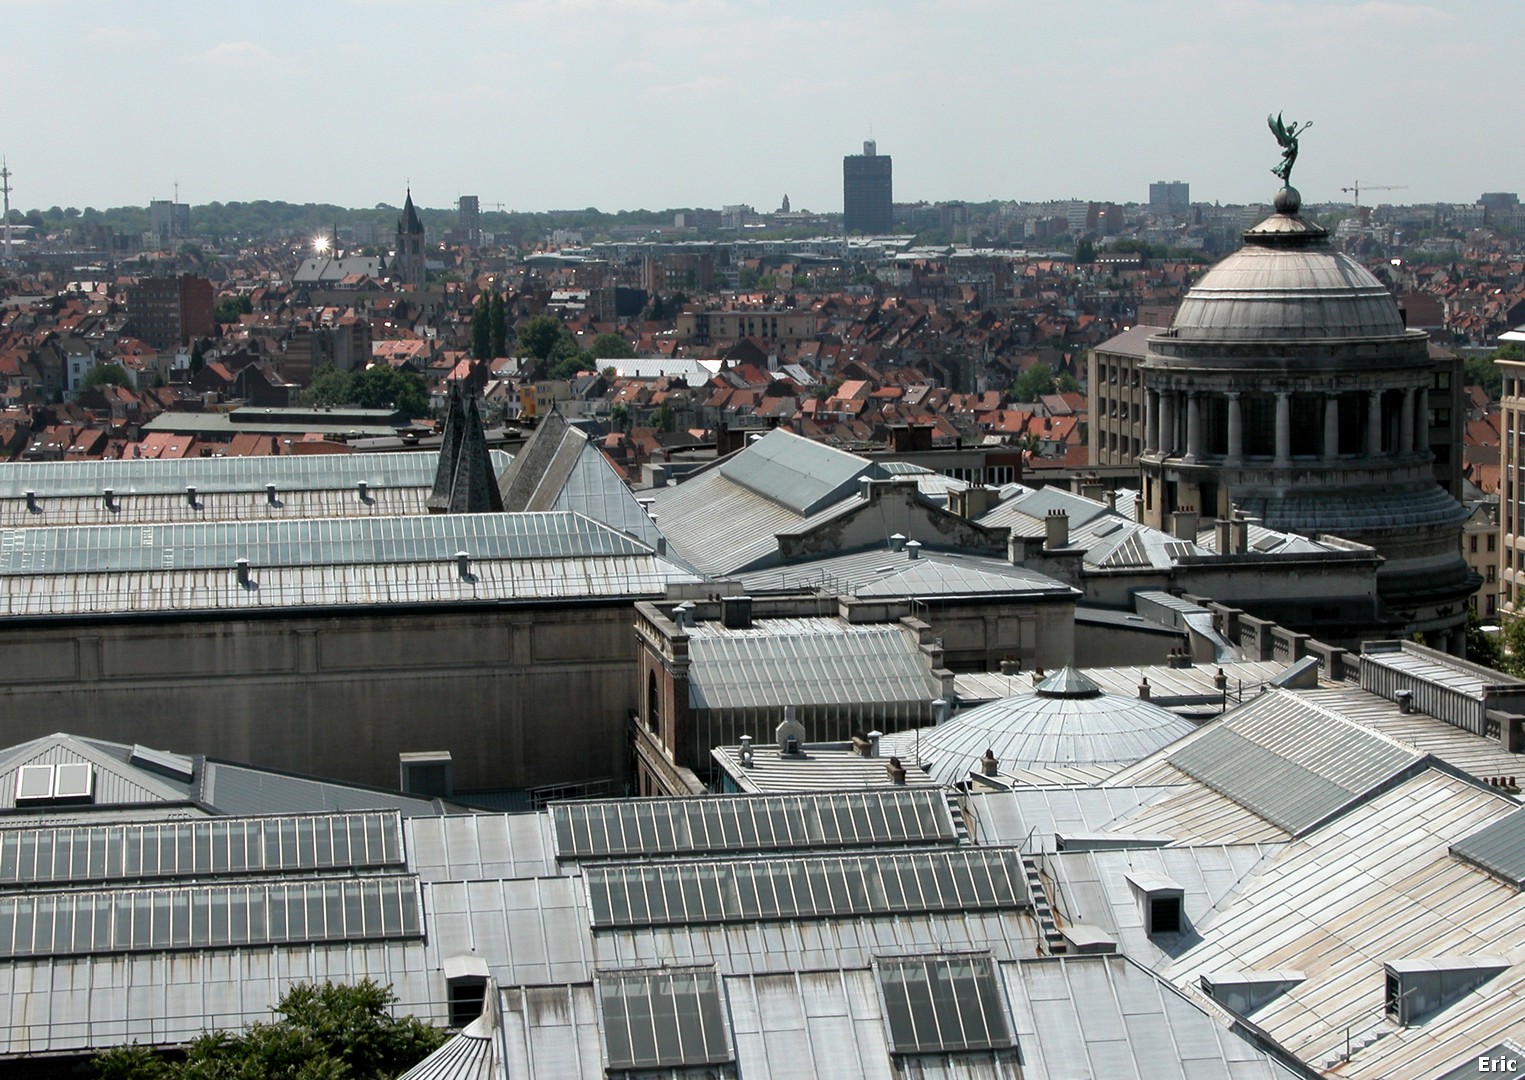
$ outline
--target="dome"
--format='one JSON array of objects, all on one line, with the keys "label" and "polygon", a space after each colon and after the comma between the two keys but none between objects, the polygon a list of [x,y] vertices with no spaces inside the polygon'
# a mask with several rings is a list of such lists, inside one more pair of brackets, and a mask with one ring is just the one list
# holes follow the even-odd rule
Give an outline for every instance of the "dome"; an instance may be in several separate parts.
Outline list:
[{"label": "dome", "polygon": [[1182,341],[1253,342],[1366,338],[1403,336],[1406,331],[1398,305],[1386,287],[1359,263],[1329,247],[1327,231],[1300,218],[1294,211],[1277,213],[1244,234],[1245,246],[1214,265],[1183,299],[1172,326],[1172,337]]},{"label": "dome", "polygon": [[[1082,673],[1066,667],[1041,683],[1035,694],[1000,699],[967,710],[945,724],[918,732],[918,750],[935,782],[946,785],[963,781],[979,764],[987,749],[993,753],[1005,773],[1033,767],[1088,765],[1128,765],[1195,730],[1197,725],[1148,701],[1131,696],[1104,693]],[[909,733],[899,734],[892,746],[910,751]]]}]

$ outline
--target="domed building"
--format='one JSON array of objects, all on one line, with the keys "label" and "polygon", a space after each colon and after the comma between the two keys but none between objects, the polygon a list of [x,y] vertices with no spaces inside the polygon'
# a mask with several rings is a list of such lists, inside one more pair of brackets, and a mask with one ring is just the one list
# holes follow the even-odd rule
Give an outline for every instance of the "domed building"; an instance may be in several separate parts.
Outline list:
[{"label": "domed building", "polygon": [[1277,195],[1274,214],[1244,234],[1245,246],[1212,267],[1184,298],[1168,331],[1151,336],[1141,369],[1145,391],[1144,451],[1141,457],[1144,521],[1168,529],[1177,511],[1224,519],[1236,514],[1275,529],[1312,535],[1329,534],[1373,547],[1386,559],[1377,577],[1381,625],[1361,625],[1308,595],[1303,622],[1329,639],[1422,634],[1429,645],[1463,653],[1468,598],[1478,583],[1460,553],[1463,507],[1435,481],[1428,436],[1432,369],[1425,332],[1407,329],[1395,299],[1371,273],[1331,247],[1327,230],[1300,216],[1300,196],[1286,186]]},{"label": "domed building", "polygon": [[1196,730],[1197,724],[1139,697],[1105,693],[1091,678],[1068,666],[1040,681],[1034,692],[983,703],[938,726],[883,737],[882,752],[921,762],[936,783],[947,786],[966,780],[972,772],[981,772],[981,761],[989,752],[1003,773],[1094,767],[1120,769]]}]

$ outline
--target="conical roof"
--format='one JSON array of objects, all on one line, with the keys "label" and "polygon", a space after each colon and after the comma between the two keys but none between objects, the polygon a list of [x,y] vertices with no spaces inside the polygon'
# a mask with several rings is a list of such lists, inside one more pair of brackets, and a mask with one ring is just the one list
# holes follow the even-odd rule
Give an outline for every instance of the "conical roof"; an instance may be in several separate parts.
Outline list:
[{"label": "conical roof", "polygon": [[411,198],[411,191],[409,188],[405,201],[399,226],[399,230],[408,234],[423,234],[425,231],[418,216],[413,202]]}]

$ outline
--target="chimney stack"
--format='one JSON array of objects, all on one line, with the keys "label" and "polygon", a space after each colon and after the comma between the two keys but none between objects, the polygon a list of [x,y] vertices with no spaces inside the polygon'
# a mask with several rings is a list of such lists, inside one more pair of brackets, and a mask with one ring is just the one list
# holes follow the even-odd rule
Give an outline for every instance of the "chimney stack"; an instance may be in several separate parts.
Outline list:
[{"label": "chimney stack", "polygon": [[1057,508],[1048,510],[1045,520],[1046,534],[1044,548],[1049,551],[1060,550],[1069,547],[1069,525],[1067,512]]},{"label": "chimney stack", "polygon": [[899,786],[905,786],[907,771],[898,757],[892,756],[887,763],[887,772],[892,784]]},{"label": "chimney stack", "polygon": [[986,776],[994,777],[998,774],[999,762],[993,753],[993,749],[988,747],[980,762],[981,773]]}]

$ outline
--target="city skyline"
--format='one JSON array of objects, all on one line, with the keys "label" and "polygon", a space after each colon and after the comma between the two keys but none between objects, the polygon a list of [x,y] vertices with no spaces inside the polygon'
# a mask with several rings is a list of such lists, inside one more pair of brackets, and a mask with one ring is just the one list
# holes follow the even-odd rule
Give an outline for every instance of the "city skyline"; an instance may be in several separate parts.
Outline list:
[{"label": "city skyline", "polygon": [[[1151,180],[1184,179],[1198,202],[1265,202],[1275,190],[1276,144],[1264,128],[1267,111],[1314,123],[1294,180],[1309,202],[1339,201],[1357,180],[1378,202],[1470,202],[1484,191],[1517,189],[1525,152],[1502,137],[1512,118],[1505,94],[1477,95],[1457,107],[1457,75],[1475,70],[1488,45],[1525,26],[1520,8],[1495,0],[1454,4],[1281,2],[1121,5],[873,3],[826,15],[799,3],[754,10],[726,2],[459,3],[426,20],[400,4],[269,5],[193,16],[163,0],[126,9],[88,1],[63,10],[28,0],[0,0],[10,34],[12,104],[0,126],[0,148],[14,172],[12,207],[143,205],[175,194],[190,204],[268,199],[361,206],[398,202],[409,184],[420,206],[449,207],[460,193],[479,193],[484,209],[653,209],[745,203],[771,210],[787,192],[796,210],[841,212],[841,159],[872,137],[896,160],[896,201],[1085,199],[1143,203]],[[93,109],[116,110],[111,122],[92,120]]]}]

